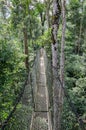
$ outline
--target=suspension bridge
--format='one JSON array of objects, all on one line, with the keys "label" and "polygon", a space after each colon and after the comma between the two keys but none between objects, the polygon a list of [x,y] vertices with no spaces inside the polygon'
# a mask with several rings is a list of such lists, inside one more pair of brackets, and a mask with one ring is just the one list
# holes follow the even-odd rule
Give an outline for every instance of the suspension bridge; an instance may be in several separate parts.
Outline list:
[{"label": "suspension bridge", "polygon": [[[32,85],[32,94],[33,110],[31,119],[30,123],[30,127],[29,130],[53,130],[52,116],[51,109],[50,109],[52,105],[52,75],[51,73],[52,67],[51,63],[48,63],[48,61],[45,50],[42,47],[39,51],[38,49],[34,62],[33,66],[32,64],[32,69],[30,71],[18,97],[16,100],[16,102],[12,110],[9,114],[6,120],[2,123],[1,128],[1,130],[5,130],[5,128],[9,123],[10,120],[13,116],[14,112],[15,112],[20,101],[22,101],[22,103],[27,105],[28,103],[28,95],[27,91],[28,85],[27,87],[28,83],[31,87]],[[85,130],[84,124],[82,119],[80,119],[75,107],[70,98],[66,89],[66,88],[63,87],[59,77],[60,76],[56,77],[60,84],[64,92],[64,96],[66,97],[72,112],[75,114],[76,119],[79,124],[81,129],[84,130]],[[57,72],[57,70],[55,67],[54,70],[55,68]]]}]

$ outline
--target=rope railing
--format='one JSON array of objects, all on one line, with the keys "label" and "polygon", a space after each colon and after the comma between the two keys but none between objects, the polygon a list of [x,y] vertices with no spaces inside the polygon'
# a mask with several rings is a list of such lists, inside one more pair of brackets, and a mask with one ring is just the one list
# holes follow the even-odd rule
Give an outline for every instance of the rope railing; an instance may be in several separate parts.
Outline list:
[{"label": "rope railing", "polygon": [[[59,72],[58,74],[59,70],[60,65],[59,67],[58,65],[58,68],[57,68],[53,66],[52,67],[52,62],[51,62],[47,59],[48,60],[44,62],[48,62],[47,63],[48,66],[46,68],[48,69],[46,70],[47,80],[49,82],[51,82],[51,85],[53,81],[49,81],[51,80],[49,79],[53,80],[52,76],[53,78],[52,74],[49,74],[53,72],[49,70],[55,69],[57,72],[58,77],[55,78],[59,81],[61,87],[63,90],[64,94],[71,109],[71,110],[74,114],[78,123],[79,123],[79,127],[83,130],[85,130],[86,129],[83,121],[80,117],[78,113],[77,112],[76,108],[70,97],[66,88],[67,87],[63,87],[62,81],[60,79]],[[50,98],[52,98],[51,96]],[[46,55],[46,57],[47,57],[47,56]],[[45,59],[46,59],[46,58],[45,57]],[[49,78],[50,76],[50,79]],[[50,84],[49,83],[49,85],[50,85]],[[48,89],[48,91],[49,91],[49,90]],[[52,102],[53,102],[53,101],[52,100]],[[52,116],[53,116],[53,115],[52,114]]]},{"label": "rope railing", "polygon": [[71,109],[71,110],[74,114],[76,118],[78,123],[79,123],[79,125],[82,130],[86,130],[84,124],[83,120],[80,118],[77,112],[76,108],[71,99],[67,91],[66,87],[64,87],[60,79],[60,77],[58,73],[58,69],[53,66],[51,67],[56,70],[58,75],[58,77],[55,77],[59,82],[61,86],[61,87],[63,90],[65,96]]},{"label": "rope railing", "polygon": [[29,73],[24,84],[17,98],[16,97],[16,101],[15,104],[13,108],[6,119],[2,124],[1,126],[1,130],[4,130],[5,128],[8,124],[14,113],[15,112],[18,105],[21,100],[22,97],[26,86],[27,85],[29,80],[28,81],[29,77]]},{"label": "rope railing", "polygon": [[[30,75],[31,77],[31,69],[29,73],[28,71],[28,74],[24,84],[23,85],[18,96],[15,101],[14,107],[13,108],[10,112],[8,116],[5,120],[5,121],[2,122],[1,127],[0,125],[1,130],[4,130],[5,128],[8,124],[10,120],[13,116],[14,112],[16,111],[17,107],[23,96],[25,88],[27,85],[28,84],[30,84],[32,82],[30,81],[31,79]],[[36,59],[37,55],[37,51],[36,54],[34,57],[32,66],[29,68],[33,68],[33,67],[35,64]]]},{"label": "rope railing", "polygon": [[[60,79],[60,77],[58,71],[59,67],[57,68],[56,69],[53,65],[52,67],[52,61],[51,64],[49,60],[49,63],[47,60],[47,66],[48,64],[47,69],[46,73],[47,71],[46,75],[47,73],[48,78],[48,82],[50,82],[49,78],[50,75],[52,77],[50,79],[53,80],[52,76],[53,78],[52,74],[49,74],[53,72],[50,72],[50,68],[53,69],[53,68],[57,71],[58,77],[55,78],[58,80],[59,80],[60,85],[62,88],[64,92],[64,94],[67,100],[72,112],[73,112],[75,116],[78,123],[79,123],[79,127],[83,130],[85,130],[85,128],[83,120],[82,120],[77,112],[76,108],[70,97],[66,88],[67,87],[63,87],[63,85]],[[53,81],[52,80],[52,82],[53,82]],[[49,90],[48,89],[48,91],[49,91]]]}]

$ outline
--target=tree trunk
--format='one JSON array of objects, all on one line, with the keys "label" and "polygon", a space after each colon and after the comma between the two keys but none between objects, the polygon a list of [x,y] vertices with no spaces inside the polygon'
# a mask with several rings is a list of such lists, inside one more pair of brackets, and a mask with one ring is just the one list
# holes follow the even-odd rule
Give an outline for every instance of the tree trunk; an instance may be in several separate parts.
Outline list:
[{"label": "tree trunk", "polygon": [[26,69],[29,70],[28,55],[28,48],[27,35],[27,31],[26,27],[24,28],[23,29],[24,39],[24,43],[25,53],[26,57],[25,62]]},{"label": "tree trunk", "polygon": [[59,89],[60,85],[58,80],[57,82],[58,72],[59,63],[58,56],[59,52],[58,51],[58,44],[57,35],[59,27],[60,12],[60,8],[59,1],[57,0],[53,0],[53,16],[52,31],[52,43],[53,41],[52,46],[52,58],[53,72],[53,103],[54,107],[53,105],[54,109],[54,128],[52,129],[56,130],[60,130],[60,120],[59,120],[60,118],[58,114],[60,110],[59,97]]},{"label": "tree trunk", "polygon": [[62,87],[64,87],[64,49],[65,37],[66,23],[65,10],[65,0],[61,0],[62,10],[62,37],[61,46],[61,50],[60,63],[60,78],[62,85],[60,88],[60,97],[59,98],[61,99],[59,99],[61,103],[60,113],[59,113],[61,117],[62,110],[63,102],[64,93]]},{"label": "tree trunk", "polygon": [[49,12],[51,3],[51,0],[43,0],[45,1],[46,11],[46,17],[48,29],[50,28],[50,16]]},{"label": "tree trunk", "polygon": [[42,29],[42,36],[44,33],[44,29],[45,17],[45,13],[44,15],[42,11],[40,14],[41,23]]},{"label": "tree trunk", "polygon": [[[80,55],[81,47],[81,40],[82,34],[83,22],[83,17],[82,15],[80,22],[80,29],[79,34],[78,41],[77,45],[78,43],[77,47],[78,53],[77,51],[78,55]],[[81,10],[83,15],[84,9],[84,2],[85,1],[81,0],[80,1],[82,5]]]}]

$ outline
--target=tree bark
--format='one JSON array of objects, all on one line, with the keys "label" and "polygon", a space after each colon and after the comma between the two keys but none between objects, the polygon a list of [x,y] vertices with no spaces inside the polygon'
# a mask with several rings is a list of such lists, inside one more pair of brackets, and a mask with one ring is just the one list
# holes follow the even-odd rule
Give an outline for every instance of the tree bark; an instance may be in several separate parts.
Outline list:
[{"label": "tree bark", "polygon": [[50,28],[50,16],[49,12],[50,10],[51,0],[44,0],[46,8],[46,17],[48,29]]},{"label": "tree bark", "polygon": [[[80,56],[81,44],[81,40],[82,34],[83,22],[83,17],[82,15],[80,22],[80,28],[78,40],[77,45],[78,43],[77,47],[77,51],[79,52],[77,52]],[[83,14],[84,11],[84,2],[85,1],[81,0],[80,1],[82,5],[81,10]]]},{"label": "tree bark", "polygon": [[59,99],[61,103],[60,113],[59,113],[61,117],[62,110],[63,102],[64,93],[62,87],[64,87],[64,51],[65,37],[66,23],[65,9],[65,0],[61,0],[62,10],[62,37],[61,46],[61,50],[60,63],[60,78],[62,86],[60,88],[60,94]]},{"label": "tree bark", "polygon": [[61,46],[61,50],[60,63],[60,79],[64,87],[64,51],[65,37],[66,23],[65,10],[65,0],[61,0],[62,6],[62,37]]},{"label": "tree bark", "polygon": [[42,11],[40,14],[41,23],[42,29],[42,36],[44,33],[44,29],[45,17],[45,13],[44,15]]},{"label": "tree bark", "polygon": [[24,29],[23,27],[24,40],[24,45],[26,58],[25,59],[25,65],[27,70],[29,70],[29,66],[28,57],[28,45],[27,38],[28,40],[27,35],[27,31],[26,26]]},{"label": "tree bark", "polygon": [[53,0],[53,19],[52,23],[53,21],[52,26],[52,43],[53,41],[52,46],[52,59],[53,73],[53,101],[54,115],[54,121],[53,119],[54,123],[54,128],[52,129],[56,130],[60,130],[60,120],[59,120],[60,118],[58,114],[60,110],[59,97],[59,89],[60,85],[58,80],[57,82],[58,72],[59,63],[58,54],[59,56],[58,47],[58,42],[57,37],[59,26],[60,12],[61,12],[60,7],[59,0]]}]

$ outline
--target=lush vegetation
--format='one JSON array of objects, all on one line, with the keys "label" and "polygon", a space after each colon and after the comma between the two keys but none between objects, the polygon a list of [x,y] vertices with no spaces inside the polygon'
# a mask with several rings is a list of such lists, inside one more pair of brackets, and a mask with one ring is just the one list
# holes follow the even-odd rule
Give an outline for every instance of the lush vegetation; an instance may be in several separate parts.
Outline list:
[{"label": "lush vegetation", "polygon": [[[25,0],[1,0],[0,3],[0,126],[2,125],[9,115],[9,114],[15,105],[18,97],[21,91],[29,71],[33,63],[34,56],[36,52],[41,46],[45,46],[50,62],[51,64],[51,42],[52,44],[51,35],[52,15],[52,0],[43,1]],[[83,121],[86,126],[86,0],[68,0],[66,3],[66,23],[65,46],[65,86],[70,97],[70,98],[74,105],[79,116]],[[32,109],[31,89],[30,84],[27,90],[29,94],[28,96],[29,102],[26,104],[22,103],[23,101],[21,100],[12,116],[12,117],[5,129],[8,130],[26,130],[29,128],[30,124],[31,113]],[[62,122],[62,130],[79,130],[80,128],[77,122],[76,117],[71,110],[66,97],[64,100],[62,119],[61,124]],[[59,29],[58,33],[59,51],[60,55],[61,38],[62,34],[62,18],[60,18]],[[46,16],[48,4],[50,5],[49,10],[49,21]],[[48,22],[50,23],[48,27]]]}]

